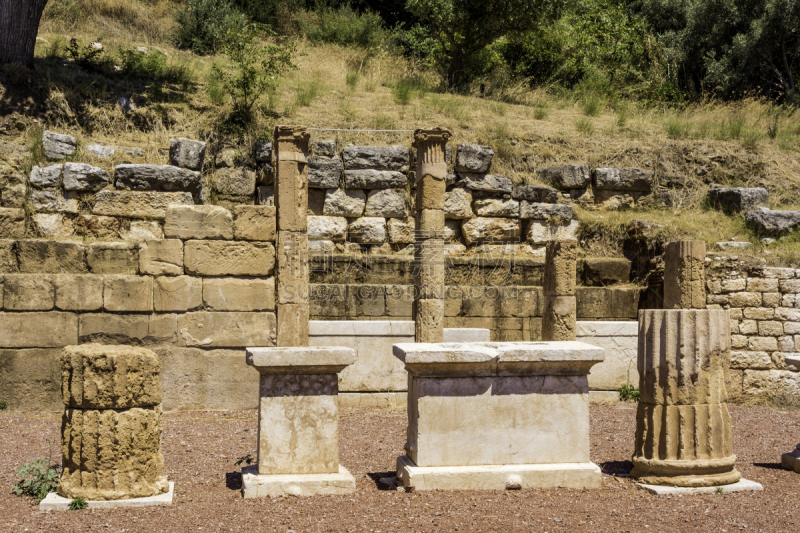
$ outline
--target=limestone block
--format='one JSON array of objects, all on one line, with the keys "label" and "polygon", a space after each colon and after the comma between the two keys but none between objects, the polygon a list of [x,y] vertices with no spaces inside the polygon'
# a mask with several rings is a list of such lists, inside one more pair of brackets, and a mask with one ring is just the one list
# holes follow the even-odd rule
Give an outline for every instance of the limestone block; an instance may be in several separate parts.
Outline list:
[{"label": "limestone block", "polygon": [[488,173],[494,153],[491,147],[472,144],[461,144],[457,146],[456,159],[456,172]]},{"label": "limestone block", "polygon": [[193,347],[236,347],[259,346],[275,346],[275,338],[276,318],[274,313],[256,312],[213,312],[200,311],[180,315],[178,322],[179,345]]},{"label": "limestone block", "polygon": [[169,159],[171,165],[196,171],[201,171],[203,167],[204,159],[207,146],[205,142],[183,138],[170,139]]},{"label": "limestone block", "polygon": [[48,238],[55,239],[69,237],[73,235],[75,229],[72,219],[66,217],[62,214],[35,214],[32,218],[32,224],[36,231],[37,235],[43,238]]},{"label": "limestone block", "polygon": [[276,209],[272,206],[262,206],[236,206],[234,209],[234,237],[238,240],[267,241],[274,241],[276,233]]},{"label": "limestone block", "polygon": [[753,188],[733,187],[735,188],[713,188],[708,191],[708,196],[711,201],[712,205],[720,208],[724,211],[730,213],[746,211],[750,210],[756,207],[769,207],[769,195],[767,190],[763,187]]},{"label": "limestone block", "polygon": [[514,184],[512,192],[512,197],[517,200],[526,201],[532,203],[539,203],[554,204],[558,201],[559,194],[557,190],[550,187],[534,185]]},{"label": "limestone block", "polygon": [[60,496],[70,498],[82,497],[87,500],[112,500],[150,496],[167,492],[169,485],[163,473],[163,458],[160,451],[162,411],[160,407],[150,408],[134,408],[122,411],[110,409],[96,410],[66,409],[62,421],[62,441],[63,471],[57,490]]},{"label": "limestone block", "polygon": [[230,211],[221,207],[210,205],[172,205],[167,208],[166,217],[164,225],[164,233],[166,237],[186,240],[191,239],[218,239],[231,240],[233,236],[233,217]]},{"label": "limestone block", "polygon": [[276,270],[275,274],[277,287],[277,300],[278,305],[287,304],[295,304],[308,303],[308,282],[309,278],[308,261],[308,238],[307,234],[279,231],[276,246]]},{"label": "limestone block", "polygon": [[277,306],[277,332],[276,345],[285,347],[292,346],[308,346],[308,326],[310,313],[308,303],[301,303],[299,304],[285,304]]},{"label": "limestone block", "polygon": [[77,143],[76,139],[69,135],[57,133],[45,130],[42,139],[42,144],[44,151],[45,157],[52,160],[65,159],[65,157],[74,155],[76,153]]},{"label": "limestone block", "polygon": [[535,220],[531,220],[528,224],[526,233],[526,237],[529,243],[533,245],[542,245],[554,240],[574,240],[576,237],[576,233],[579,223],[577,220],[572,220],[567,223],[548,224],[543,221]]},{"label": "limestone block", "polygon": [[404,219],[400,218],[392,218],[387,221],[388,241],[390,243],[401,244],[413,244],[415,241],[415,223],[414,218],[408,218]]},{"label": "limestone block", "polygon": [[270,162],[272,157],[272,141],[260,141],[255,143],[254,150],[254,154],[257,161],[262,162]]},{"label": "limestone block", "polygon": [[348,223],[345,217],[308,216],[308,235],[310,240],[330,240],[334,242],[344,242],[347,235]]},{"label": "limestone block", "polygon": [[72,344],[77,344],[78,338],[78,319],[76,313],[52,312],[0,313],[0,347],[9,348],[40,348],[61,347]]},{"label": "limestone block", "polygon": [[153,314],[149,315],[139,314],[83,313],[80,317],[80,343],[124,344],[145,345],[172,343],[177,341],[177,314]]},{"label": "limestone block", "polygon": [[[725,373],[730,361],[729,313],[724,310],[692,310],[640,310],[639,358],[638,363],[641,399],[637,411],[637,428],[632,477],[644,483],[679,486],[712,486],[734,483],[741,477],[735,466],[736,456],[732,453],[731,422],[727,407],[726,380]],[[691,365],[682,364],[683,361],[694,361]]]},{"label": "limestone block", "polygon": [[722,280],[720,284],[722,292],[736,292],[745,291],[747,284],[747,280],[743,278],[738,279],[732,279]]},{"label": "limestone block", "polygon": [[14,245],[16,241],[0,239],[0,273],[16,273],[18,270],[16,254]]},{"label": "limestone block", "polygon": [[[161,240],[146,240],[140,243],[139,248],[139,273],[159,276],[164,275],[180,275],[184,273],[184,249],[183,242],[178,239],[165,239]],[[191,242],[203,242],[201,241],[188,241]]]},{"label": "limestone block", "polygon": [[626,283],[630,282],[631,264],[629,260],[622,258],[587,258],[583,260],[583,281],[586,286],[599,286],[612,285],[618,283]]},{"label": "limestone block", "polygon": [[605,355],[604,361],[592,367],[589,377],[589,390],[617,391],[624,384],[639,385],[639,376],[637,368],[638,323],[634,321],[607,322],[601,321],[584,322],[580,321],[577,324],[576,339],[581,342],[603,348]]},{"label": "limestone block", "polygon": [[139,267],[139,248],[132,243],[120,242],[97,242],[88,244],[87,259],[88,266],[92,273],[97,274],[136,274]]},{"label": "limestone block", "polygon": [[773,210],[763,207],[758,207],[745,213],[745,220],[748,225],[758,230],[760,234],[765,235],[780,236],[788,233],[800,226],[800,211],[794,210]]},{"label": "limestone block", "polygon": [[782,395],[795,396],[800,393],[800,374],[796,372],[777,370],[744,370],[743,383],[743,393],[750,396],[765,397],[777,395]]},{"label": "limestone block", "polygon": [[513,189],[513,183],[509,178],[487,174],[458,173],[460,184],[468,189],[505,194],[511,194]]},{"label": "limestone block", "polygon": [[115,149],[113,147],[94,144],[90,144],[84,146],[87,152],[88,152],[94,156],[104,159],[110,159],[113,154],[115,153]]},{"label": "limestone block", "polygon": [[185,192],[154,192],[120,191],[105,190],[98,193],[95,198],[95,204],[92,212],[96,215],[116,216],[130,218],[165,220],[166,210],[169,205],[190,205],[194,204],[191,193]]},{"label": "limestone block", "polygon": [[325,157],[329,157],[331,158],[336,156],[336,140],[329,140],[327,141],[317,141],[311,143],[311,149],[315,156]]},{"label": "limestone block", "polygon": [[784,334],[782,322],[776,321],[760,321],[758,325],[759,335],[764,336],[780,336]]},{"label": "limestone block", "polygon": [[[743,351],[731,351],[730,368],[751,369],[769,369],[771,366],[771,359],[769,354],[764,351]],[[747,348],[746,343],[743,347]]]},{"label": "limestone block", "polygon": [[31,205],[35,211],[52,213],[57,212],[62,212],[72,214],[77,214],[79,210],[77,194],[73,192],[62,193],[61,191],[51,190],[32,190],[30,194]]},{"label": "limestone block", "polygon": [[779,292],[779,279],[747,278],[747,286],[746,290],[752,292]]},{"label": "limestone block", "polygon": [[10,274],[5,276],[3,287],[3,295],[4,309],[11,311],[46,311],[53,309],[55,296],[52,276],[38,276],[15,274]]},{"label": "limestone block", "polygon": [[748,340],[748,346],[750,350],[759,351],[759,350],[768,351],[774,351],[778,350],[778,346],[777,339],[773,337],[750,337]]},{"label": "limestone block", "polygon": [[272,274],[275,261],[275,250],[272,244],[267,242],[209,241],[197,241],[193,240],[185,242],[184,251],[184,267],[187,274],[205,276],[267,276]]},{"label": "limestone block", "polygon": [[748,335],[757,334],[757,322],[754,320],[742,320],[739,325],[739,332],[744,335]]},{"label": "limestone block", "polygon": [[163,276],[153,279],[153,303],[155,312],[181,312],[193,310],[203,306],[202,294],[203,290],[203,280],[188,276]]},{"label": "limestone block", "polygon": [[488,198],[473,201],[476,216],[497,217],[510,217],[512,218],[520,216],[520,205],[518,201],[514,200],[507,200]]},{"label": "limestone block", "polygon": [[800,309],[786,308],[777,308],[774,315],[777,320],[786,321],[800,321]]},{"label": "limestone block", "polygon": [[215,171],[213,177],[214,187],[217,192],[224,195],[228,195],[249,196],[255,193],[256,185],[256,173],[253,169],[245,167],[239,167],[235,168],[223,168]]},{"label": "limestone block", "polygon": [[139,221],[133,220],[128,224],[124,221],[118,235],[124,240],[136,243],[140,243],[146,240],[159,240],[164,238],[164,236],[161,224],[155,221]]},{"label": "limestone block", "polygon": [[762,276],[766,278],[790,279],[795,277],[795,269],[791,268],[771,267],[764,267],[762,270]]},{"label": "limestone block", "polygon": [[85,247],[82,243],[41,240],[21,240],[16,243],[19,263],[19,272],[24,273],[70,273],[79,274],[88,272],[85,257]]},{"label": "limestone block", "polygon": [[546,254],[543,287],[544,294],[554,296],[574,296],[576,289],[576,280],[577,242],[573,240],[549,241],[546,248]]},{"label": "limestone block", "polygon": [[345,168],[349,170],[368,169],[407,172],[409,169],[409,149],[405,146],[388,146],[384,147],[374,146],[346,146],[342,154]]},{"label": "limestone block", "polygon": [[779,281],[779,288],[780,292],[785,293],[796,294],[800,293],[800,280],[793,280],[789,279],[783,280],[783,279]]},{"label": "limestone block", "polygon": [[101,309],[103,305],[103,280],[102,276],[85,274],[87,275],[54,275],[55,299],[55,308],[66,311],[93,311]]},{"label": "limestone block", "polygon": [[60,395],[60,356],[62,352],[62,347],[45,349],[36,348],[32,349],[0,349],[0,388],[3,392],[3,400],[7,405],[9,411],[42,413],[47,412],[63,412],[64,405]]},{"label": "limestone block", "polygon": [[260,279],[214,278],[205,278],[203,282],[202,292],[203,302],[209,308],[216,311],[262,311],[275,309],[275,278]]},{"label": "limestone block", "polygon": [[61,388],[64,405],[70,408],[89,409],[127,409],[135,407],[154,407],[160,405],[162,396],[159,359],[155,353],[143,348],[120,345],[93,344],[66,346],[61,357]]},{"label": "limestone block", "polygon": [[395,171],[366,169],[364,170],[345,170],[345,187],[347,190],[364,189],[389,189],[404,188],[408,182],[408,178],[405,174]]},{"label": "limestone block", "polygon": [[349,224],[348,229],[349,238],[358,243],[367,244],[382,243],[386,241],[386,222],[384,218],[380,217],[362,217]]},{"label": "limestone block", "polygon": [[104,307],[106,311],[123,312],[151,312],[153,308],[153,287],[152,278],[141,276],[109,275],[105,277],[103,294],[104,300]]},{"label": "limestone block", "polygon": [[5,238],[20,238],[24,237],[25,231],[25,215],[23,209],[0,207],[0,237]]},{"label": "limestone block", "polygon": [[588,165],[567,164],[566,165],[551,167],[543,167],[537,171],[537,177],[543,181],[550,184],[559,189],[585,189],[590,183],[591,179]]},{"label": "limestone block", "polygon": [[97,191],[106,187],[109,183],[109,176],[108,172],[100,168],[83,163],[78,163],[68,162],[64,164],[62,181],[64,189],[68,191]]},{"label": "limestone block", "polygon": [[316,240],[308,242],[308,252],[310,253],[331,254],[335,251],[336,247],[335,242],[328,240]]},{"label": "limestone block", "polygon": [[653,186],[654,171],[643,171],[637,168],[597,168],[594,172],[594,187],[601,190],[611,190],[632,191],[649,192]]},{"label": "limestone block", "polygon": [[368,217],[403,218],[407,217],[405,191],[401,189],[383,189],[370,191],[366,201],[366,207],[364,215]]},{"label": "limestone block", "polygon": [[452,243],[458,243],[454,245],[446,245],[446,254],[447,252],[447,246],[457,246],[463,249],[464,253],[466,249],[463,244],[460,244],[462,233],[461,228],[461,224],[459,220],[446,219],[444,226],[444,236],[445,242]]},{"label": "limestone block", "polygon": [[445,194],[445,198],[444,209],[446,218],[451,219],[468,219],[473,217],[472,204],[472,195],[467,189],[461,188],[455,188]]},{"label": "limestone block", "polygon": [[117,189],[137,191],[178,191],[189,192],[197,199],[202,197],[203,182],[201,173],[199,172],[168,165],[134,164],[122,164],[115,167],[114,182]]},{"label": "limestone block", "polygon": [[326,191],[323,209],[323,215],[328,216],[359,217],[363,215],[366,202],[366,195],[364,191],[358,190],[330,189]]},{"label": "limestone block", "polygon": [[729,296],[729,303],[731,307],[737,308],[760,307],[762,303],[761,293],[741,292],[737,293],[731,293]]},{"label": "limestone block", "polygon": [[573,213],[572,206],[567,204],[534,203],[526,201],[520,201],[520,218],[527,219],[534,219],[542,221],[554,220],[567,221],[573,219]]},{"label": "limestone block", "polygon": [[342,159],[332,157],[309,157],[308,166],[308,187],[330,189],[338,188],[343,169]]},{"label": "limestone block", "polygon": [[32,186],[44,189],[58,187],[60,181],[63,164],[57,164],[41,168],[38,166],[34,166],[31,171],[30,178],[30,182]]},{"label": "limestone block", "polygon": [[520,222],[517,220],[500,218],[476,217],[463,222],[461,227],[463,236],[468,245],[479,243],[496,242],[518,242],[521,237]]}]

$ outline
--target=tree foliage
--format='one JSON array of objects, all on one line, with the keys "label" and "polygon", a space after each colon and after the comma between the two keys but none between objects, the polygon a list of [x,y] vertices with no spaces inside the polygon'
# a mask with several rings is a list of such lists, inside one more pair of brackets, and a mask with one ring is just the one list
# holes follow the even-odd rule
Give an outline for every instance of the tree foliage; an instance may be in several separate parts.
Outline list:
[{"label": "tree foliage", "polygon": [[533,30],[543,21],[555,18],[564,6],[565,0],[408,0],[406,6],[409,11],[431,25],[435,38],[440,42],[442,53],[438,60],[439,65],[450,87],[460,86],[471,80],[480,69],[479,65],[481,53],[490,45],[502,37],[527,31]]}]

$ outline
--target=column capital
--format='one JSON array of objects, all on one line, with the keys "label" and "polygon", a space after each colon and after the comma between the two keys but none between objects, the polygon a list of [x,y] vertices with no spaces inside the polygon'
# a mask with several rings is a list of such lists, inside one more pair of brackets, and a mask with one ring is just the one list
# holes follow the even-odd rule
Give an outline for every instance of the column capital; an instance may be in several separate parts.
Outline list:
[{"label": "column capital", "polygon": [[418,148],[420,144],[425,143],[440,142],[447,143],[452,136],[452,132],[444,128],[438,127],[427,129],[423,128],[414,130],[414,146]]}]

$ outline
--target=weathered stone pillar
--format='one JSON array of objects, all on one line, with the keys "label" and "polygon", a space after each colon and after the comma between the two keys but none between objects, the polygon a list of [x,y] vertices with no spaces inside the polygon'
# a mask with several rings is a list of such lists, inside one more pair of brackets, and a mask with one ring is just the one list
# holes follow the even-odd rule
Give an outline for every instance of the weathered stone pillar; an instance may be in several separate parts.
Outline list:
[{"label": "weathered stone pillar", "polygon": [[277,237],[276,242],[277,346],[307,346],[309,314],[307,214],[308,204],[308,183],[307,162],[309,135],[304,126],[276,126],[273,133],[273,166],[275,170],[275,196]]},{"label": "weathered stone pillar", "polygon": [[150,350],[135,347],[88,344],[66,347],[62,356],[62,395],[65,407],[62,423],[63,472],[57,489],[58,495],[69,499],[81,497],[87,500],[115,500],[148,497],[166,493],[171,489],[164,473],[164,461],[160,450],[162,423],[160,365],[158,356]]},{"label": "weathered stone pillar", "polygon": [[638,370],[640,375],[640,400],[637,410],[637,427],[631,477],[645,484],[690,487],[706,487],[736,483],[741,477],[735,467],[736,457],[732,451],[731,419],[728,411],[725,373],[730,357],[730,322],[728,310],[642,310],[639,314]]},{"label": "weathered stone pillar", "polygon": [[592,366],[604,360],[603,349],[574,341],[570,342],[421,343],[397,344],[392,348],[395,356],[402,360],[409,375],[408,406],[409,423],[405,455],[397,459],[397,478],[407,488],[418,490],[455,490],[516,489],[538,487],[600,488],[601,470],[589,460],[589,423],[588,374]]},{"label": "weathered stone pillar", "polygon": [[[799,443],[793,451],[782,455],[781,460],[782,467],[789,470],[793,470],[795,472],[800,473],[800,445]],[[785,358],[785,364],[794,366],[800,368],[800,356],[793,355]]]},{"label": "weathered stone pillar", "polygon": [[445,146],[452,133],[439,127],[432,129],[419,129],[414,132],[414,145],[416,149],[416,198],[415,202],[416,214],[416,270],[414,311],[415,321],[415,337],[417,342],[443,342],[444,308],[444,205],[446,186],[447,164],[445,160]]},{"label": "weathered stone pillar", "polygon": [[680,241],[668,243],[665,248],[664,259],[664,309],[706,309],[705,246],[704,241]]},{"label": "weathered stone pillar", "polygon": [[577,242],[573,240],[548,241],[546,248],[546,257],[543,286],[543,293],[545,300],[542,322],[542,341],[574,341],[576,337],[576,276]]}]

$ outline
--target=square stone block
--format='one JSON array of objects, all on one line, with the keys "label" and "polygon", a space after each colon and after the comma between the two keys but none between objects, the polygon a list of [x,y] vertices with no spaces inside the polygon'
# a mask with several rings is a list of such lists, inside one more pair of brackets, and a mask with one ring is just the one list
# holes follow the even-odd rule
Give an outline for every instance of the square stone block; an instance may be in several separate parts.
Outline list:
[{"label": "square stone block", "polygon": [[245,499],[251,498],[291,496],[305,496],[329,494],[349,494],[355,491],[355,482],[354,478],[347,469],[340,465],[337,473],[314,474],[264,475],[257,475],[257,467],[253,466],[244,468],[242,473],[243,493]]}]

